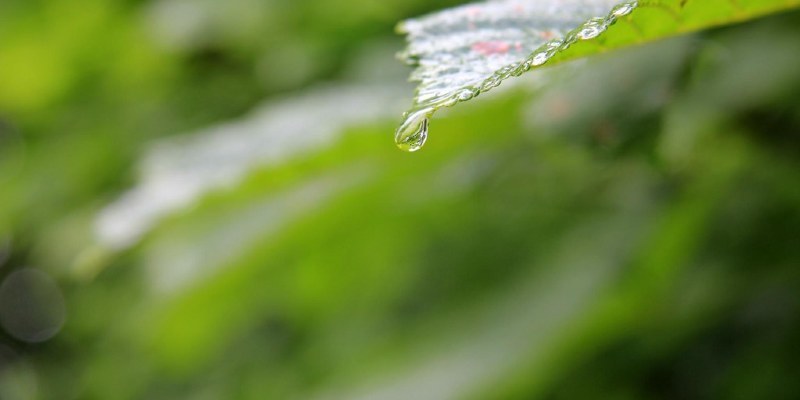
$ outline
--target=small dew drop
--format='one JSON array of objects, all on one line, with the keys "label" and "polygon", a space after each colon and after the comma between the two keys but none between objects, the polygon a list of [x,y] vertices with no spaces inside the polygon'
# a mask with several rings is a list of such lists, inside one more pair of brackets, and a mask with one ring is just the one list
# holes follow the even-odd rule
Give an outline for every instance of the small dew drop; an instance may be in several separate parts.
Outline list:
[{"label": "small dew drop", "polygon": [[539,53],[538,53],[533,57],[531,61],[533,66],[539,66],[545,63],[548,59],[549,58],[547,53],[545,52],[541,52]]},{"label": "small dew drop", "polygon": [[410,114],[398,129],[395,135],[395,144],[400,149],[409,152],[414,152],[420,150],[426,142],[428,135],[429,116],[432,110],[424,109]]},{"label": "small dew drop", "polygon": [[571,44],[573,44],[577,42],[579,38],[578,33],[574,31],[569,31],[571,32],[567,33],[563,40],[563,42],[559,48],[563,50],[569,48]]},{"label": "small dew drop", "polygon": [[600,26],[596,25],[587,25],[578,33],[578,37],[582,40],[592,39],[597,37],[601,34],[603,30]]},{"label": "small dew drop", "polygon": [[630,14],[637,5],[636,2],[632,2],[634,3],[624,3],[619,5],[612,11],[612,15],[616,16],[617,17],[621,17]]},{"label": "small dew drop", "polygon": [[458,93],[457,97],[459,101],[467,101],[474,97],[475,96],[475,92],[474,90],[469,88],[465,88]]},{"label": "small dew drop", "polygon": [[501,77],[497,75],[493,75],[488,78],[482,82],[480,89],[481,91],[486,92],[500,85],[501,79]]},{"label": "small dew drop", "polygon": [[517,65],[511,73],[511,75],[516,77],[520,76],[531,69],[531,62],[527,60],[524,60]]},{"label": "small dew drop", "polygon": [[513,72],[516,67],[516,65],[507,65],[502,68],[498,70],[497,70],[495,74],[500,77],[507,77]]}]

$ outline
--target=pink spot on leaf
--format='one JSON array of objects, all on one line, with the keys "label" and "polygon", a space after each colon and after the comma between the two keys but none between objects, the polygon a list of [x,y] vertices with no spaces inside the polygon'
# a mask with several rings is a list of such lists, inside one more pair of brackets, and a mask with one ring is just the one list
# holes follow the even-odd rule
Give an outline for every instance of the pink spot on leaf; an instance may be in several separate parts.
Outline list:
[{"label": "pink spot on leaf", "polygon": [[506,54],[512,48],[508,43],[500,41],[482,41],[476,43],[472,45],[472,50],[485,56],[500,54]]}]

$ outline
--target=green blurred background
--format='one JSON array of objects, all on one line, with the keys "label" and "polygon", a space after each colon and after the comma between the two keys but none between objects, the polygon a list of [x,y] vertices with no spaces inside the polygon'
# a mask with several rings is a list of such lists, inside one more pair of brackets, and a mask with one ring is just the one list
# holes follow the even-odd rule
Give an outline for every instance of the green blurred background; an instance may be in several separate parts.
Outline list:
[{"label": "green blurred background", "polygon": [[641,46],[526,74],[517,82],[436,116],[426,149],[409,155],[394,148],[392,134],[412,94],[407,68],[393,59],[404,43],[392,30],[398,20],[454,5],[457,1],[205,0],[3,0],[0,11],[0,399],[779,399],[800,397],[800,14],[795,12]]}]

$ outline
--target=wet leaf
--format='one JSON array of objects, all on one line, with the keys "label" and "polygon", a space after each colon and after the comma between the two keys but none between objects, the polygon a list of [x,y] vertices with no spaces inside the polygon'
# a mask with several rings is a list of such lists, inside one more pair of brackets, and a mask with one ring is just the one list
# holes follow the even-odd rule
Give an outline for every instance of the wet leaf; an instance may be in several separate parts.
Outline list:
[{"label": "wet leaf", "polygon": [[508,78],[520,75],[534,68],[572,58],[589,55],[620,47],[719,25],[736,22],[800,5],[799,0],[724,0],[710,1],[688,0],[649,0],[631,1],[609,0],[551,0],[539,1],[497,0],[461,6],[403,22],[397,28],[407,35],[408,45],[400,58],[416,67],[409,79],[419,82],[411,109],[403,115],[405,119],[394,136],[399,148],[409,151],[417,151],[427,138],[428,120],[437,109],[470,100],[495,87]]}]

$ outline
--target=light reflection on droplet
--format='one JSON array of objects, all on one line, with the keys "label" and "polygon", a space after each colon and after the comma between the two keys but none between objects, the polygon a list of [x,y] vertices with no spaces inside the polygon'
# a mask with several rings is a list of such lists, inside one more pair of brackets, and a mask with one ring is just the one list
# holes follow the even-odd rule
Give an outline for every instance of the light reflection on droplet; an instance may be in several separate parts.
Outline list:
[{"label": "light reflection on droplet", "polygon": [[636,1],[632,1],[634,2],[620,4],[613,9],[612,14],[617,17],[621,17],[630,14],[633,10],[638,5]]},{"label": "light reflection on droplet", "polygon": [[428,127],[429,121],[428,116],[423,114],[421,119],[408,119],[398,130],[395,140],[398,148],[408,152],[414,152],[420,150],[424,145],[427,140],[428,134]]},{"label": "light reflection on droplet", "polygon": [[469,100],[475,96],[476,95],[475,90],[474,90],[470,88],[465,88],[458,93],[457,97],[459,101],[465,101]]},{"label": "light reflection on droplet", "polygon": [[548,59],[548,54],[543,52],[535,55],[532,60],[532,65],[537,66],[544,64]]},{"label": "light reflection on droplet", "polygon": [[588,25],[583,28],[578,34],[578,37],[582,40],[586,40],[595,38],[601,34],[602,30],[600,26]]}]

